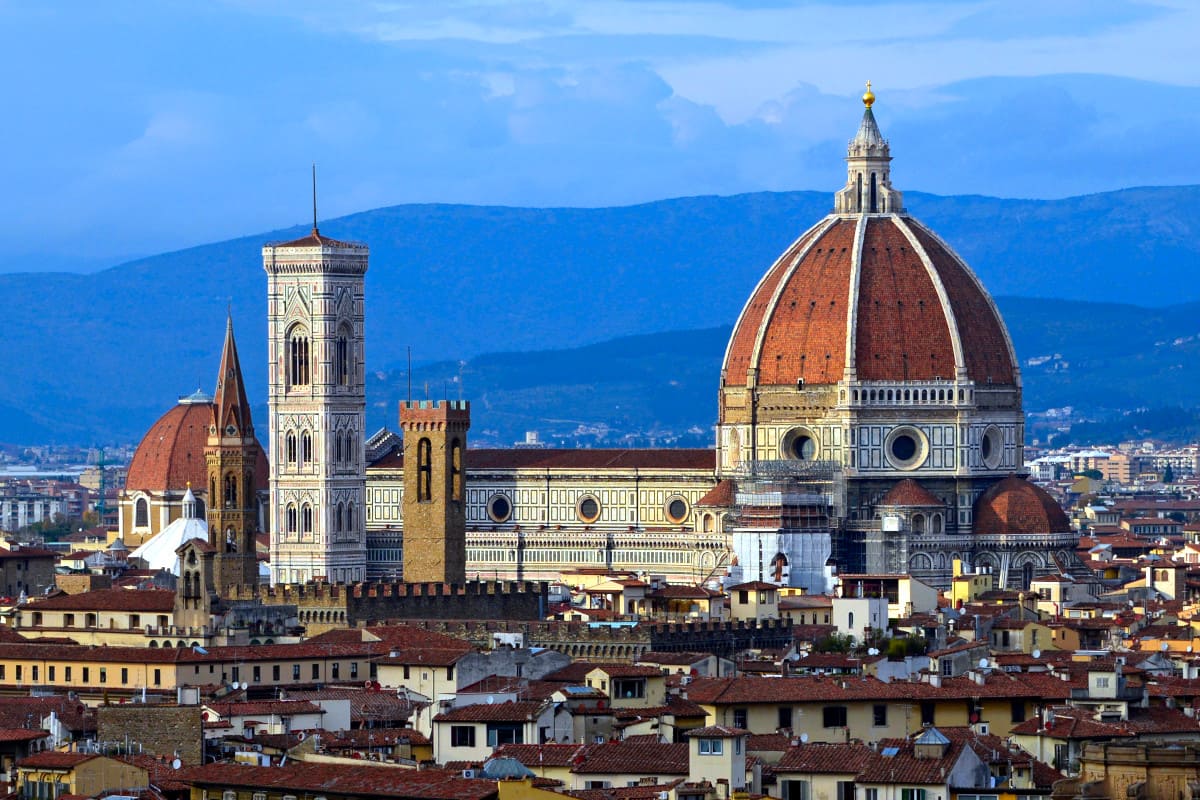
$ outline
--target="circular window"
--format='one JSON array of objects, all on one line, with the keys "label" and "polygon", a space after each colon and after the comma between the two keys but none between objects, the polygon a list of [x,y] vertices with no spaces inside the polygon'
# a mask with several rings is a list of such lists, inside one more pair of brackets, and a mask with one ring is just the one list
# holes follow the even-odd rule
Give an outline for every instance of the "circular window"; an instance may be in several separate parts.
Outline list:
[{"label": "circular window", "polygon": [[665,507],[666,515],[669,521],[675,524],[682,523],[687,517],[689,510],[688,504],[684,498],[677,496],[669,499]]},{"label": "circular window", "polygon": [[788,432],[781,441],[781,454],[783,458],[792,460],[813,461],[818,457],[819,445],[816,435],[810,430],[803,428],[797,428]]},{"label": "circular window", "polygon": [[914,469],[920,466],[925,461],[927,454],[927,444],[924,434],[918,429],[908,426],[895,429],[889,434],[885,443],[885,453],[890,464],[897,469]]},{"label": "circular window", "polygon": [[991,426],[983,434],[980,444],[980,452],[984,466],[989,469],[996,469],[1000,464],[1003,453],[1003,434],[997,426]]},{"label": "circular window", "polygon": [[578,502],[576,508],[577,515],[580,520],[585,523],[591,523],[596,521],[600,515],[601,506],[598,500],[593,496],[588,496],[581,498]]},{"label": "circular window", "polygon": [[508,497],[502,494],[495,494],[489,500],[487,506],[487,512],[490,518],[496,522],[505,522],[511,517],[512,511],[512,504]]}]

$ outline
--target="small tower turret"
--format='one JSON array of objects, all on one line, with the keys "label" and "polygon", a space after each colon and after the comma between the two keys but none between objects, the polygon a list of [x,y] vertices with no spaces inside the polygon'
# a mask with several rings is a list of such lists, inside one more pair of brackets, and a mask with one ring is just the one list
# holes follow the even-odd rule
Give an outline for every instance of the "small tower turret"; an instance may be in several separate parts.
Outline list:
[{"label": "small tower turret", "polygon": [[875,97],[867,81],[867,90],[862,99],[865,107],[859,129],[849,144],[847,153],[848,177],[846,186],[835,194],[835,214],[904,213],[902,194],[890,185],[890,146],[880,132],[872,111]]}]

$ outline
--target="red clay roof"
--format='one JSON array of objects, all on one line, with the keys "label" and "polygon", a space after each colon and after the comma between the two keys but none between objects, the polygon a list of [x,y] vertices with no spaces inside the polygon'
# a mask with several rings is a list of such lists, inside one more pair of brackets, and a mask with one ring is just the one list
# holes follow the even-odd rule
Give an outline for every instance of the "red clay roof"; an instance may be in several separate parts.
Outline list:
[{"label": "red clay roof", "polygon": [[[141,440],[129,466],[126,481],[127,491],[183,491],[190,484],[196,492],[203,492],[208,483],[204,451],[207,443],[208,429],[214,414],[212,403],[178,403],[157,420]],[[257,449],[255,469],[256,489],[264,489],[268,486],[269,472],[266,455],[260,445]]]},{"label": "red clay roof", "polygon": [[522,722],[535,719],[547,705],[542,701],[512,701],[503,703],[479,704],[461,706],[439,714],[433,718],[435,722]]},{"label": "red clay roof", "polygon": [[583,760],[572,771],[579,774],[595,774],[688,775],[689,745],[685,743],[675,744],[655,744],[638,742],[611,741],[591,746],[585,753]]},{"label": "red clay roof", "polygon": [[365,249],[366,245],[360,243],[337,240],[320,234],[315,226],[310,233],[302,237],[293,240],[267,245],[274,247],[314,247],[321,246],[325,247]]},{"label": "red clay roof", "polygon": [[[744,386],[750,369],[757,369],[759,385],[795,385],[799,378],[810,384],[832,384],[843,378],[851,316],[854,321],[852,357],[859,380],[909,381],[953,378],[956,364],[952,337],[959,336],[967,375],[980,384],[1013,384],[1015,371],[1007,333],[983,286],[946,245],[921,224],[908,217],[864,218],[865,231],[855,264],[855,234],[859,220],[829,217],[791,246],[770,269],[750,297],[730,339],[722,376],[725,385]],[[852,297],[851,286],[857,272],[857,295]],[[905,230],[911,233],[919,247],[914,247]],[[938,283],[948,301],[943,305]],[[852,316],[847,302],[856,304]]]},{"label": "red clay roof", "polygon": [[461,772],[442,769],[414,770],[398,770],[364,763],[352,765],[292,762],[284,767],[265,767],[223,763],[187,768],[178,771],[178,780],[200,787],[233,787],[287,789],[298,795],[331,794],[368,798],[373,797],[412,798],[416,800],[488,800],[497,796],[496,782],[463,778]]},{"label": "red clay roof", "polygon": [[822,774],[858,774],[873,758],[879,756],[870,747],[860,743],[806,743],[790,747],[786,750],[775,767],[775,772],[792,772]]},{"label": "red clay roof", "polygon": [[915,480],[907,478],[900,481],[887,492],[877,505],[884,506],[908,506],[931,507],[943,507],[945,503],[923,487]]},{"label": "red clay roof", "polygon": [[976,500],[974,512],[974,533],[979,534],[1039,534],[1068,532],[1072,530],[1068,517],[1055,500],[1044,490],[1032,483],[1017,476],[1010,476],[993,485]]},{"label": "red clay roof", "polygon": [[174,609],[175,592],[162,589],[146,589],[142,590],[117,588],[94,590],[77,594],[62,594],[30,602],[27,608],[32,611],[62,610],[67,611],[116,611],[168,613]]},{"label": "red clay roof", "polygon": [[99,756],[93,754],[74,752],[44,751],[18,761],[18,767],[23,767],[43,769],[70,769],[79,764]]},{"label": "red clay roof", "polygon": [[726,507],[732,505],[735,493],[735,486],[733,481],[728,479],[723,479],[697,501],[695,505],[700,506]]}]

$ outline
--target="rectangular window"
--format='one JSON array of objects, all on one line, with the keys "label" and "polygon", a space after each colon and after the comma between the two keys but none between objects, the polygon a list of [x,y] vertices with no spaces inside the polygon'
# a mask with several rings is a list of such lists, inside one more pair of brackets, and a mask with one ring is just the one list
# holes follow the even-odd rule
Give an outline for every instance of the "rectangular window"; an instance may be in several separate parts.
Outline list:
[{"label": "rectangular window", "polygon": [[122,685],[128,685],[128,668],[122,667],[120,673],[120,679]]},{"label": "rectangular window", "polygon": [[873,704],[873,725],[877,727],[885,727],[887,724],[887,704]]},{"label": "rectangular window", "polygon": [[335,661],[331,667],[331,680],[338,680],[340,677],[340,663]]},{"label": "rectangular window", "polygon": [[926,790],[922,788],[903,788],[901,791],[901,800],[926,800]]},{"label": "rectangular window", "polygon": [[161,686],[161,670],[157,668],[153,672],[153,686]]},{"label": "rectangular window", "polygon": [[105,667],[101,667],[99,670],[99,683],[104,684],[107,680],[107,671]]},{"label": "rectangular window", "polygon": [[[72,666],[64,666],[64,681],[69,683],[72,679],[72,673],[73,669]],[[3,677],[3,670],[0,666],[0,679],[4,678]]]},{"label": "rectangular window", "polygon": [[254,683],[261,683],[261,666],[255,665],[252,669],[252,679]]},{"label": "rectangular window", "polygon": [[272,666],[272,681],[277,683],[280,679],[280,666],[277,664]]},{"label": "rectangular window", "polygon": [[55,682],[55,674],[56,670],[55,666],[51,665],[47,667],[47,681],[51,683]]},{"label": "rectangular window", "polygon": [[32,681],[36,683],[39,679],[39,666],[35,664],[31,666],[32,677]]},{"label": "rectangular window", "polygon": [[749,727],[747,723],[748,714],[747,709],[743,708],[738,708],[733,710],[733,727],[745,729]]},{"label": "rectangular window", "polygon": [[358,662],[350,662],[350,678],[353,679],[357,678],[359,671],[358,666]]},{"label": "rectangular window", "polygon": [[876,788],[868,788],[864,790],[864,800],[879,800],[879,790]]},{"label": "rectangular window", "polygon": [[300,678],[301,668],[299,664],[293,664],[292,675],[293,680],[299,680]]},{"label": "rectangular window", "polygon": [[1026,721],[1026,708],[1024,700],[1013,700],[1011,703],[1011,721],[1014,723],[1020,723]]},{"label": "rectangular window", "polygon": [[923,725],[933,725],[934,723],[936,703],[932,701],[921,701],[921,721]]},{"label": "rectangular window", "polygon": [[85,684],[90,682],[90,668],[86,667],[82,667],[82,680]]},{"label": "rectangular window", "polygon": [[792,727],[793,719],[793,709],[790,707],[780,707],[778,710],[778,727],[789,729]]},{"label": "rectangular window", "polygon": [[319,680],[320,674],[320,667],[319,663],[313,663],[311,666],[311,678],[314,680]]},{"label": "rectangular window", "polygon": [[702,755],[723,755],[723,740],[719,739],[707,739],[703,738],[699,740],[699,753]]},{"label": "rectangular window", "polygon": [[949,677],[953,676],[953,661],[948,658],[942,658],[940,661],[940,671],[942,676]]},{"label": "rectangular window", "polygon": [[410,665],[403,665],[403,678],[407,680],[411,678],[410,669]]},{"label": "rectangular window", "polygon": [[784,780],[783,800],[811,800],[811,782],[803,780]]},{"label": "rectangular window", "polygon": [[847,708],[844,706],[827,706],[823,708],[823,728],[832,728],[845,727],[847,724]]},{"label": "rectangular window", "polygon": [[451,726],[451,747],[475,747],[476,733],[475,727],[470,725],[460,726]]}]

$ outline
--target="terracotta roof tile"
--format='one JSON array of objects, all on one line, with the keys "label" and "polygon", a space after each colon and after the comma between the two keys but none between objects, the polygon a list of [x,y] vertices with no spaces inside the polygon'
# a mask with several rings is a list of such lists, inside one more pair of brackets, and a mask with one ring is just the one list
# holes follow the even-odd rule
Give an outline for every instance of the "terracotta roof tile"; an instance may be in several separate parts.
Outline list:
[{"label": "terracotta roof tile", "polygon": [[77,594],[62,594],[30,602],[27,608],[33,611],[63,610],[68,611],[116,611],[169,613],[174,610],[175,592],[162,589],[144,589],[140,590],[118,588],[94,590]]},{"label": "terracotta roof tile", "polygon": [[351,765],[292,762],[284,767],[265,767],[223,763],[181,769],[178,773],[179,780],[193,786],[208,787],[243,787],[257,790],[264,787],[277,790],[291,790],[296,794],[333,794],[362,797],[412,798],[416,800],[490,800],[497,796],[496,782],[463,778],[461,772],[443,769],[401,770],[366,763]]},{"label": "terracotta roof tile", "polygon": [[603,774],[688,775],[689,747],[686,743],[676,744],[651,744],[616,741],[592,745],[585,751],[582,761],[571,771],[580,774]]},{"label": "terracotta roof tile", "polygon": [[508,701],[510,702],[489,704],[484,703],[461,706],[439,714],[433,718],[435,722],[489,722],[493,721],[520,722],[536,719],[546,707],[546,703],[542,701]]},{"label": "terracotta roof tile", "polygon": [[776,772],[792,772],[822,774],[858,774],[877,754],[864,744],[854,743],[806,743],[790,747],[786,750],[775,767]]}]

